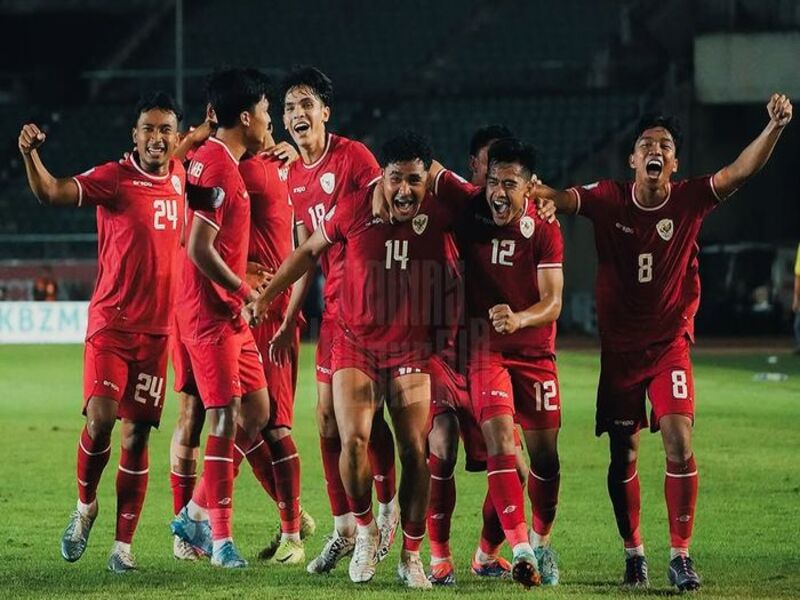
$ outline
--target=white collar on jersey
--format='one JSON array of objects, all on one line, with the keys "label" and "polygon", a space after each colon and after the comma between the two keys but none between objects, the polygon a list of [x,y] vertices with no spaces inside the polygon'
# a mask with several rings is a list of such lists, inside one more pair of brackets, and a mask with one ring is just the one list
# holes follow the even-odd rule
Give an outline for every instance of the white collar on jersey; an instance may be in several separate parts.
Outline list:
[{"label": "white collar on jersey", "polygon": [[313,163],[309,164],[302,163],[306,169],[313,169],[319,165],[323,161],[327,155],[331,146],[332,136],[330,133],[326,133],[326,144],[323,153],[319,159]]},{"label": "white collar on jersey", "polygon": [[169,170],[164,176],[159,176],[150,174],[144,171],[137,162],[134,157],[134,153],[133,152],[129,155],[128,159],[135,169],[142,175],[150,179],[158,181],[164,181],[169,177],[170,173]]},{"label": "white collar on jersey", "polygon": [[656,206],[651,207],[647,207],[642,205],[637,201],[635,193],[636,183],[634,182],[631,188],[631,194],[632,200],[635,206],[640,209],[644,211],[655,211],[660,209],[664,207],[670,199],[671,195],[671,185],[668,181],[667,186],[667,193],[666,197],[663,202]]}]

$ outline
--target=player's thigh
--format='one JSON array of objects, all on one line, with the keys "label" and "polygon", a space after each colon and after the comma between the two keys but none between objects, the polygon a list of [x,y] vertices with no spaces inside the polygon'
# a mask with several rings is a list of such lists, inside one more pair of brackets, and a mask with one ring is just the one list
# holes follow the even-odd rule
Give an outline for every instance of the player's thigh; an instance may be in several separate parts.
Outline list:
[{"label": "player's thigh", "polygon": [[367,373],[356,368],[344,368],[335,371],[333,375],[332,384],[333,404],[338,428],[343,443],[350,439],[357,438],[367,443],[369,439],[372,426],[373,417],[378,405],[378,385]]},{"label": "player's thigh", "polygon": [[166,392],[166,376],[169,352],[169,336],[154,336],[135,333],[131,341],[136,344],[135,360],[129,366],[126,389],[119,406],[118,417],[138,423],[144,423],[158,427],[163,409]]},{"label": "player's thigh", "polygon": [[649,376],[647,363],[642,358],[631,353],[619,353],[601,352],[601,371],[598,386],[596,408],[596,435],[614,431],[619,437],[632,436],[648,424],[646,409],[646,388]]},{"label": "player's thigh", "polygon": [[387,402],[395,428],[396,439],[401,446],[413,445],[424,448],[426,427],[429,418],[431,391],[430,375],[424,371],[390,377],[387,388]]},{"label": "player's thigh", "polygon": [[482,427],[484,423],[501,415],[514,418],[514,394],[510,374],[503,364],[501,355],[497,353],[482,353],[472,355],[469,363],[468,372],[469,395],[473,414]]},{"label": "player's thigh", "polygon": [[649,384],[647,392],[651,403],[652,411],[651,427],[655,432],[659,427],[659,423],[665,415],[681,415],[693,422],[695,409],[695,391],[691,360],[689,353],[689,341],[685,338],[680,338],[667,347],[654,365],[654,374]]},{"label": "player's thigh", "polygon": [[320,327],[315,356],[315,362],[316,378],[318,382],[330,385],[332,384],[333,367],[332,362],[334,341],[340,332],[338,326],[332,318],[323,318]]},{"label": "player's thigh", "polygon": [[526,432],[530,431],[559,429],[561,422],[561,408],[559,380],[554,360],[550,358],[537,358],[515,357],[506,361],[505,365],[508,370],[512,383],[515,405],[515,419]]},{"label": "player's thigh", "polygon": [[200,397],[206,410],[223,408],[231,404],[234,399],[240,400],[242,395],[242,384],[239,373],[240,369],[239,360],[242,347],[240,337],[233,335],[226,335],[216,339],[199,342],[186,342],[185,345],[191,360],[192,369]]}]

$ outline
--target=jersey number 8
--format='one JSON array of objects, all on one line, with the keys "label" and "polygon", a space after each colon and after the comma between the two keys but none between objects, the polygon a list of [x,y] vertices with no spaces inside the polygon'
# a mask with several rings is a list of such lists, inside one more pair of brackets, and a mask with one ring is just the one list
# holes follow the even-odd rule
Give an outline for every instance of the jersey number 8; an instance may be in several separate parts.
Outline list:
[{"label": "jersey number 8", "polygon": [[644,253],[638,255],[638,283],[647,283],[652,281],[653,277],[653,257],[652,253]]}]

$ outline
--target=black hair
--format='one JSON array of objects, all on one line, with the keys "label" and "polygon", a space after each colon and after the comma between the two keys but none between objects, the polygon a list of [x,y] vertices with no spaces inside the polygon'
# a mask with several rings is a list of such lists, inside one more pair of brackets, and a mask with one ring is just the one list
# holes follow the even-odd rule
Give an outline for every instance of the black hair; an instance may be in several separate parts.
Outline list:
[{"label": "black hair", "polygon": [[159,109],[166,112],[170,112],[174,113],[177,121],[180,122],[183,117],[183,113],[174,98],[168,93],[160,90],[142,94],[136,104],[134,116],[134,125],[136,125],[141,114],[154,109]]},{"label": "black hair", "polygon": [[269,99],[270,95],[269,84],[267,77],[256,69],[232,68],[214,72],[208,79],[206,86],[207,100],[211,105],[216,115],[219,126],[225,128],[235,126],[241,113],[250,109],[264,97]]},{"label": "black hair", "polygon": [[640,118],[635,131],[635,135],[632,141],[632,148],[634,148],[641,135],[648,129],[660,127],[666,129],[671,135],[675,144],[675,154],[677,154],[682,144],[682,133],[680,123],[677,117],[652,114],[645,114]]},{"label": "black hair", "polygon": [[330,78],[316,67],[304,65],[297,65],[286,75],[282,82],[281,89],[281,102],[285,102],[286,95],[292,88],[299,87],[305,87],[311,90],[314,95],[318,97],[324,106],[332,107],[334,96],[333,84]]},{"label": "black hair", "polygon": [[427,138],[413,131],[406,131],[389,140],[382,146],[381,153],[382,164],[384,167],[392,163],[411,161],[419,159],[423,164],[426,170],[430,168],[433,159],[431,146]]},{"label": "black hair", "polygon": [[537,160],[537,153],[534,147],[515,138],[500,138],[488,147],[488,165],[490,169],[494,163],[518,164],[522,167],[525,178],[530,178],[535,172]]},{"label": "black hair", "polygon": [[480,151],[483,147],[488,145],[491,141],[500,139],[513,137],[513,134],[509,128],[503,125],[497,124],[493,124],[481,128],[476,131],[471,138],[469,151],[471,156],[477,156]]}]

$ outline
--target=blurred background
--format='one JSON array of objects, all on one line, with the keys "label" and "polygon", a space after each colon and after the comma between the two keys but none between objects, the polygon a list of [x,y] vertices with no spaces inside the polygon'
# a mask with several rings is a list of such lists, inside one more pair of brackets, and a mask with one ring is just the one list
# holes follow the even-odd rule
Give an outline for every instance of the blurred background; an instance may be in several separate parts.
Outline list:
[{"label": "blurred background", "polygon": [[[257,66],[277,79],[293,64],[314,64],[332,77],[336,91],[330,130],[363,141],[374,150],[397,130],[411,127],[431,137],[437,158],[466,176],[470,136],[478,127],[502,123],[541,151],[539,178],[558,186],[631,176],[626,162],[636,121],[644,111],[678,114],[686,139],[679,155],[681,176],[711,173],[732,160],[768,121],[765,105],[772,91],[784,92],[800,105],[800,0],[402,0],[306,0],[296,3],[249,0],[0,0],[3,29],[0,49],[0,299],[82,301],[91,295],[96,267],[96,225],[94,211],[40,208],[27,188],[16,140],[22,124],[33,120],[49,133],[42,157],[55,176],[67,176],[120,156],[131,147],[132,108],[141,91],[162,88],[176,94],[187,114],[184,127],[202,121],[204,77],[215,67],[225,65]],[[698,333],[739,335],[791,335],[794,264],[800,236],[800,122],[789,126],[766,169],[707,220],[701,235],[702,308],[698,320]],[[583,220],[564,216],[567,289],[560,330],[578,334],[595,333],[593,289],[595,258],[591,225]],[[271,108],[277,139],[289,139],[281,124],[279,104]],[[15,316],[0,315],[0,329],[20,326]],[[311,297],[307,309],[312,318],[319,309],[319,296]]]}]

